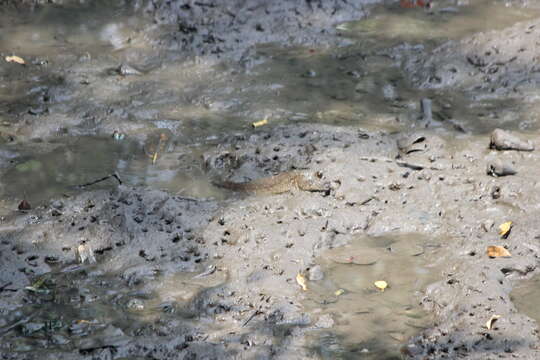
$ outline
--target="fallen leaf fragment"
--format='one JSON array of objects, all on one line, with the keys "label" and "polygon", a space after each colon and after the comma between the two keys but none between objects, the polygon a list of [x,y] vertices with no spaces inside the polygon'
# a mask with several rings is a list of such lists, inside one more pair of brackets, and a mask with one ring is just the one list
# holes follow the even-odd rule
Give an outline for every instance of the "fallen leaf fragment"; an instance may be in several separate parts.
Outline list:
[{"label": "fallen leaf fragment", "polygon": [[24,59],[18,56],[14,55],[12,56],[6,56],[5,59],[8,62],[14,62],[19,64],[24,65],[25,63]]},{"label": "fallen leaf fragment", "polygon": [[507,237],[512,227],[512,221],[509,221],[504,223],[499,226],[499,235],[503,237]]},{"label": "fallen leaf fragment", "polygon": [[505,248],[501,246],[488,246],[486,251],[487,255],[491,258],[502,257],[511,257],[511,253]]},{"label": "fallen leaf fragment", "polygon": [[485,325],[488,330],[491,330],[494,323],[500,318],[501,318],[501,315],[492,315],[490,319],[486,322],[486,325]]},{"label": "fallen leaf fragment", "polygon": [[26,211],[31,210],[31,206],[28,201],[24,200],[23,200],[19,203],[18,208],[18,210],[22,211]]},{"label": "fallen leaf fragment", "polygon": [[298,273],[296,276],[296,280],[297,282],[301,287],[303,291],[307,291],[307,280],[305,276],[301,273]]},{"label": "fallen leaf fragment", "polygon": [[385,281],[381,280],[379,281],[375,281],[374,284],[379,290],[383,291],[388,287],[388,283]]},{"label": "fallen leaf fragment", "polygon": [[96,263],[96,260],[94,256],[93,251],[89,244],[80,244],[77,249],[77,253],[79,262],[83,263],[87,262],[91,264]]},{"label": "fallen leaf fragment", "polygon": [[252,127],[255,128],[268,124],[268,122],[267,118],[263,118],[265,119],[255,122],[252,123]]}]

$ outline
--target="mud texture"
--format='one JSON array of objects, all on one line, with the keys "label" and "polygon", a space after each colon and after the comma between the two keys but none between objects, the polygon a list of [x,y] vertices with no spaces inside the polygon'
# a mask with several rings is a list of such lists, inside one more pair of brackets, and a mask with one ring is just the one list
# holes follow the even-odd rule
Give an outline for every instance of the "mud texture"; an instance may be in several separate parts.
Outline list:
[{"label": "mud texture", "polygon": [[[142,163],[144,176],[176,170],[199,176],[189,183],[206,197],[159,190],[133,180],[74,190],[70,181],[56,175],[67,189],[46,200],[16,209],[26,195],[10,193],[11,185],[1,181],[0,268],[0,359],[420,359],[539,359],[538,323],[515,308],[510,295],[515,285],[538,274],[539,244],[538,94],[536,63],[540,50],[534,40],[540,28],[539,20],[518,23],[506,29],[475,34],[440,44],[401,44],[361,51],[332,48],[328,57],[343,77],[327,89],[304,55],[355,42],[338,34],[335,24],[368,15],[367,2],[337,1],[224,1],[218,2],[154,1],[130,3],[132,14],[145,13],[145,31],[127,25],[102,57],[103,45],[78,47],[67,31],[53,35],[73,47],[40,55],[37,48],[21,54],[29,64],[0,63],[0,79],[9,87],[0,88],[1,149],[0,170],[3,179],[14,169],[30,178],[44,162],[37,155],[66,150],[66,139],[97,135],[104,146],[115,140],[123,153],[105,169],[123,175]],[[426,260],[438,280],[415,294],[413,305],[429,313],[429,325],[413,326],[414,336],[394,337],[392,312],[379,319],[384,330],[352,343],[338,330],[342,325],[363,326],[351,309],[329,310],[328,304],[343,301],[342,292],[332,292],[320,300],[314,289],[330,276],[323,260],[326,253],[356,242],[405,235],[425,239],[436,249]],[[306,62],[297,78],[315,91],[300,95],[326,97],[318,112],[302,113],[291,100],[286,109],[274,109],[281,119],[255,129],[250,123],[262,116],[254,108],[266,97],[241,98],[247,90],[257,93],[260,65],[271,57],[261,56],[256,47],[269,42],[306,47],[290,51]],[[375,294],[382,305],[385,295],[404,290],[392,282],[398,264],[375,265],[390,286],[383,293],[371,285],[356,292],[340,289],[350,301]],[[351,103],[365,96],[380,96],[384,112],[373,106],[369,126],[359,125]],[[276,191],[228,193],[211,186],[212,179],[226,179],[232,190],[247,190],[285,178]],[[314,173],[325,191],[306,191],[287,174]],[[368,255],[344,258],[347,266],[375,266]],[[321,117],[346,113],[344,126],[321,125]],[[489,258],[486,248],[502,245],[512,256]],[[460,12],[467,4],[447,2],[445,13]],[[499,225],[512,220],[510,232],[500,235]],[[393,336],[391,346],[377,353],[387,336]],[[400,250],[410,257],[425,253],[414,249]],[[16,12],[14,2],[0,2],[1,7]],[[69,148],[60,161],[77,159]],[[522,0],[512,5],[533,9],[534,5]],[[32,1],[36,8],[61,5]],[[394,261],[411,261],[398,252]],[[0,35],[0,46],[13,43]],[[435,5],[426,17],[443,10]],[[2,57],[15,51],[1,49]]]},{"label": "mud texture", "polygon": [[261,0],[251,1],[232,1],[200,2],[169,1],[165,2],[151,2],[143,10],[152,16],[157,23],[175,26],[166,38],[160,39],[159,44],[199,55],[232,56],[244,61],[251,61],[249,49],[256,44],[269,43],[273,42],[290,45],[329,45],[337,42],[346,43],[345,39],[340,40],[335,37],[336,31],[332,25],[360,18],[366,15],[365,5],[370,2],[353,2],[338,0],[324,1],[320,0],[304,1],[270,2]]}]

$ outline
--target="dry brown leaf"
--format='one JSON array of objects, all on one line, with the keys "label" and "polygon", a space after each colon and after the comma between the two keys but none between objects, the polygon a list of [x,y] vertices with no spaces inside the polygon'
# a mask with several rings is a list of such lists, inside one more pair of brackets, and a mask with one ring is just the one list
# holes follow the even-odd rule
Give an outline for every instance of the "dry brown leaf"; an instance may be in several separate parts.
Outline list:
[{"label": "dry brown leaf", "polygon": [[513,224],[512,221],[509,221],[504,223],[499,226],[499,235],[503,237],[504,237],[508,236]]},{"label": "dry brown leaf", "polygon": [[486,252],[488,256],[492,258],[501,257],[511,257],[511,253],[508,250],[501,246],[488,246]]},{"label": "dry brown leaf", "polygon": [[374,284],[379,290],[383,291],[388,287],[388,283],[385,281],[381,280],[379,281],[375,281]]},{"label": "dry brown leaf", "polygon": [[301,273],[298,273],[296,276],[296,280],[299,285],[301,286],[303,291],[307,291],[307,280],[305,276]]},{"label": "dry brown leaf", "polygon": [[24,59],[18,56],[14,55],[12,56],[6,56],[5,59],[8,62],[14,62],[19,64],[24,65],[25,63]]},{"label": "dry brown leaf", "polygon": [[500,318],[501,318],[501,315],[492,315],[490,319],[486,322],[486,325],[485,325],[488,330],[491,330],[494,323]]}]

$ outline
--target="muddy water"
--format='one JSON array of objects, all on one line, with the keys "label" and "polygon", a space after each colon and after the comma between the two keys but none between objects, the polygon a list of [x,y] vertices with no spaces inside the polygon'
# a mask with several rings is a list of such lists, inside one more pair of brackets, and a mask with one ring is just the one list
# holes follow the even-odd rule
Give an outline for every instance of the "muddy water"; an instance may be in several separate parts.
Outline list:
[{"label": "muddy water", "polygon": [[33,12],[27,12],[22,9],[18,11],[13,10],[2,12],[0,43],[4,49],[8,49],[14,53],[22,53],[26,55],[43,57],[70,56],[81,53],[91,55],[97,55],[111,47],[117,51],[129,46],[133,46],[140,38],[136,29],[144,23],[140,17],[133,16],[133,10],[125,6],[124,1],[92,1],[74,5],[51,6],[37,7]]},{"label": "muddy water", "polygon": [[524,314],[535,320],[538,324],[540,321],[540,311],[537,300],[540,295],[540,277],[536,276],[531,279],[520,283],[514,288],[511,294],[511,299],[519,312]]},{"label": "muddy water", "polygon": [[[274,114],[275,120],[288,122],[315,121],[338,125],[357,124],[367,127],[391,130],[401,130],[412,127],[428,127],[448,133],[462,132],[473,133],[484,132],[498,122],[508,127],[519,127],[521,119],[517,118],[515,106],[505,99],[474,101],[470,94],[457,90],[419,90],[410,86],[403,71],[401,51],[427,51],[448,40],[458,40],[472,33],[499,29],[537,17],[540,13],[538,9],[507,6],[506,2],[485,0],[473,2],[466,6],[455,6],[455,1],[438,1],[436,7],[429,11],[417,8],[411,9],[400,8],[397,4],[375,7],[370,17],[357,21],[336,25],[342,36],[355,40],[352,45],[342,48],[311,49],[302,47],[286,51],[270,45],[259,47],[259,55],[266,61],[253,69],[258,83],[268,84],[266,88],[253,87],[258,106]],[[423,97],[433,100],[433,120],[428,124],[424,121],[420,101]]]},{"label": "muddy water", "polygon": [[[45,156],[27,154],[12,161],[13,167],[7,171],[8,184],[3,193],[8,196],[19,197],[25,193],[34,203],[59,193],[71,185],[84,183],[116,171],[125,176],[129,184],[146,184],[192,196],[220,196],[204,179],[199,158],[192,156],[188,165],[174,159],[199,152],[208,139],[218,139],[225,133],[245,129],[254,121],[268,118],[270,125],[293,122],[320,122],[339,125],[359,125],[376,129],[396,130],[428,126],[452,133],[457,129],[466,132],[481,131],[499,121],[488,114],[510,108],[503,100],[474,105],[465,94],[457,92],[418,91],[408,86],[395,53],[385,50],[405,41],[413,47],[431,47],[448,39],[458,39],[470,33],[504,27],[537,16],[537,10],[508,7],[502,2],[485,0],[458,7],[451,1],[440,1],[433,10],[399,8],[396,4],[373,7],[371,16],[361,21],[335,25],[354,43],[346,48],[300,48],[282,49],[274,45],[260,45],[255,56],[246,65],[247,72],[238,72],[233,65],[225,63],[213,69],[206,62],[175,64],[171,55],[157,59],[142,29],[151,29],[140,16],[135,16],[120,1],[113,3],[92,2],[81,7],[44,7],[32,13],[7,12],[2,15],[0,41],[3,48],[49,67],[65,62],[73,66],[76,80],[83,81],[93,73],[99,72],[91,94],[60,85],[52,104],[18,104],[14,109],[31,112],[46,108],[51,114],[47,121],[56,121],[56,112],[68,117],[76,116],[79,108],[131,102],[127,107],[119,106],[127,116],[148,126],[169,128],[176,133],[178,146],[158,166],[150,167],[142,161],[142,150],[100,139],[75,141]],[[42,93],[50,78],[37,76],[32,83],[14,80],[0,89],[1,100],[9,102],[21,98],[33,98]],[[142,75],[120,79],[108,76],[112,65],[131,61],[147,71]],[[419,100],[426,97],[433,99],[433,120],[428,124],[424,122]],[[509,112],[497,117],[508,127],[521,121]],[[111,123],[96,131],[109,136],[115,128]],[[93,141],[96,156],[89,156],[87,143]],[[128,126],[121,123],[117,128],[126,130],[129,139],[132,135]],[[81,105],[80,99],[88,95],[90,104]],[[38,153],[48,152],[46,145]],[[8,126],[3,129],[8,133],[13,130]],[[194,149],[185,149],[196,142]],[[16,181],[26,171],[27,176]]]},{"label": "muddy water", "polygon": [[[434,100],[434,119],[430,126],[448,134],[458,128],[466,132],[481,132],[496,120],[477,121],[478,110],[466,95],[452,92],[418,91],[408,85],[395,52],[385,51],[404,41],[409,42],[404,47],[430,48],[447,39],[458,39],[473,32],[499,28],[539,15],[533,11],[503,6],[503,2],[486,0],[454,8],[451,2],[441,1],[433,11],[380,7],[373,9],[373,17],[357,22],[337,25],[354,44],[345,48],[281,48],[275,45],[261,45],[241,71],[227,62],[211,69],[204,61],[178,65],[171,58],[152,59],[152,48],[140,31],[141,23],[122,7],[98,2],[83,8],[48,8],[20,17],[11,14],[1,21],[0,45],[12,52],[56,67],[64,59],[86,85],[99,89],[89,97],[91,105],[101,109],[109,106],[123,115],[100,127],[83,129],[93,135],[47,139],[30,145],[3,143],[2,148],[10,159],[3,171],[2,196],[15,199],[25,197],[32,203],[39,203],[109,174],[118,173],[127,184],[145,185],[192,197],[220,197],[203,170],[202,154],[225,133],[248,129],[253,121],[267,118],[271,124],[298,122],[319,122],[340,125],[361,125],[373,129],[398,130],[427,126],[421,119],[420,98],[429,97]],[[428,284],[439,279],[438,239],[426,239],[412,235],[403,237],[359,238],[346,247],[329,251],[319,259],[326,277],[320,283],[312,281],[304,303],[309,314],[326,315],[335,325],[326,331],[324,323],[311,335],[310,349],[324,358],[397,358],[404,340],[430,325],[430,316],[418,307],[419,292]],[[67,287],[70,281],[79,281],[77,288],[62,289],[67,294],[73,292],[78,301],[89,299],[87,304],[66,305],[62,316],[47,291],[37,293],[37,302],[47,303],[38,315],[15,333],[15,351],[23,351],[40,346],[61,346],[71,333],[54,333],[59,318],[75,332],[87,333],[113,322],[127,334],[137,335],[136,325],[156,318],[156,314],[170,310],[176,302],[188,301],[202,288],[221,284],[225,279],[219,277],[198,283],[185,274],[159,280],[150,291],[105,291],[99,282],[107,283],[108,278],[92,276],[85,284],[85,274],[64,280],[57,276],[58,287]],[[29,102],[9,107],[24,114],[43,84],[51,78],[37,77],[30,80],[15,80],[0,88],[0,101],[8,103],[28,96]],[[49,109],[52,115],[46,120],[57,121],[56,114],[71,117],[78,116],[86,93],[61,82],[55,86],[60,90]],[[143,75],[121,78],[108,72],[114,66],[130,59],[142,67]],[[167,147],[140,139],[139,135],[150,131],[166,129],[175,133]],[[382,293],[372,285],[377,280],[386,280],[390,287]],[[126,134],[125,139],[117,141],[110,136],[117,129]],[[492,109],[507,107],[501,100],[487,104]],[[114,178],[91,187],[113,187]],[[518,126],[517,119],[504,119],[509,127]],[[12,113],[1,109],[0,116],[9,120]],[[96,77],[88,85],[85,77],[95,73]],[[57,303],[68,304],[71,299],[59,299]],[[22,309],[28,315],[37,309]],[[1,130],[10,132],[11,124]],[[26,314],[11,319],[16,322]],[[115,341],[123,342],[122,334]],[[72,350],[71,343],[63,349]]]},{"label": "muddy water", "polygon": [[[313,349],[325,359],[348,358],[388,359],[399,358],[400,348],[404,341],[431,323],[430,315],[420,308],[418,299],[421,291],[430,283],[440,278],[442,265],[440,255],[440,239],[428,239],[416,234],[408,234],[372,238],[360,237],[353,240],[349,245],[326,251],[322,256],[321,263],[328,277],[319,282],[310,282],[311,292],[306,295],[305,305],[310,312],[329,315],[336,321],[332,331],[320,330],[314,336]],[[377,289],[373,283],[380,280],[387,281],[388,287],[383,291]]]},{"label": "muddy water", "polygon": [[183,150],[155,148],[159,141],[148,141],[147,150],[137,142],[128,140],[116,140],[111,137],[72,137],[47,145],[55,149],[45,153],[34,151],[22,150],[20,156],[12,160],[12,164],[4,176],[5,184],[2,192],[6,198],[18,198],[23,196],[36,205],[60,195],[71,195],[84,190],[116,187],[118,183],[114,177],[95,184],[87,185],[106,176],[117,173],[124,184],[129,185],[149,186],[160,189],[165,189],[174,194],[201,198],[214,197],[219,198],[221,193],[211,185],[200,164],[202,153],[206,148],[191,147]]},{"label": "muddy water", "polygon": [[478,0],[470,3],[466,6],[456,6],[454,1],[436,1],[430,9],[412,9],[395,4],[375,7],[367,19],[338,25],[338,29],[342,30],[346,35],[355,37],[372,45],[377,45],[382,48],[388,46],[388,41],[400,42],[404,41],[411,42],[420,42],[430,44],[447,40],[459,39],[473,33],[501,29],[512,25],[516,22],[535,18],[538,13],[528,8],[517,6],[510,6],[504,1]]}]

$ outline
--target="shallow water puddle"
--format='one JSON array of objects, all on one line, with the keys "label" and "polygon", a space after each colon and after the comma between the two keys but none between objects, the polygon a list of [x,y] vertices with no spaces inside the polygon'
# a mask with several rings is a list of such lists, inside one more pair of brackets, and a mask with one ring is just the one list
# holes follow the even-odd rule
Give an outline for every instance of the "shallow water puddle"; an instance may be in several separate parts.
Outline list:
[{"label": "shallow water puddle", "polygon": [[[306,294],[305,306],[309,312],[321,315],[329,314],[334,322],[334,326],[317,330],[311,335],[312,341],[311,346],[313,351],[320,354],[324,359],[344,359],[351,358],[382,359],[399,358],[400,348],[408,338],[430,325],[430,316],[419,306],[421,291],[429,284],[439,279],[441,267],[438,242],[416,234],[394,236],[386,236],[373,238],[359,237],[347,246],[326,251],[319,260],[324,270],[325,278],[320,281],[309,281],[309,290]],[[374,281],[385,280],[389,285],[383,292],[374,286]]]},{"label": "shallow water puddle", "polygon": [[527,281],[522,281],[515,286],[511,293],[511,299],[518,311],[528,316],[533,319],[538,323],[540,323],[540,308],[537,299],[540,299],[540,276],[536,276]]},{"label": "shallow water puddle", "polygon": [[[244,130],[253,122],[269,116],[269,127],[277,123],[320,122],[341,125],[361,125],[374,129],[396,130],[424,125],[417,120],[421,117],[420,98],[433,98],[434,126],[454,132],[456,127],[471,131],[485,128],[482,124],[496,121],[488,115],[484,122],[479,115],[487,110],[499,111],[509,107],[498,100],[479,108],[470,108],[470,98],[456,93],[418,91],[408,85],[397,61],[383,51],[405,40],[428,46],[475,32],[500,28],[538,15],[538,10],[516,6],[506,7],[502,1],[482,0],[456,7],[452,1],[437,1],[437,7],[428,12],[421,9],[402,9],[397,5],[375,6],[370,17],[359,21],[337,25],[344,35],[355,42],[346,48],[283,48],[273,45],[260,45],[257,50],[261,59],[255,59],[256,66],[245,74],[226,64],[212,70],[209,64],[189,65],[166,61],[141,77],[126,77],[117,81],[106,81],[106,71],[113,64],[132,59],[136,62],[155,62],[156,54],[144,39],[144,21],[120,1],[112,3],[99,1],[77,6],[47,6],[30,13],[7,12],[0,15],[0,44],[12,53],[60,63],[65,59],[81,59],[73,71],[77,76],[66,75],[69,81],[83,81],[87,75],[99,72],[103,77],[84,86],[94,89],[90,94],[45,77],[28,81],[10,80],[9,86],[0,84],[0,102],[9,104],[1,111],[25,114],[43,110],[73,117],[72,109],[83,108],[76,96],[88,96],[101,107],[112,102],[112,108],[135,119],[175,130],[181,144],[197,139],[211,139],[238,129]],[[103,138],[75,138],[68,145],[25,152],[7,171],[3,195],[38,202],[65,192],[67,187],[87,183],[116,171],[129,184],[145,184],[188,196],[207,197],[221,195],[209,183],[197,154],[206,145],[196,148],[167,152],[153,165],[141,150],[125,142],[118,144]],[[52,85],[61,89],[49,104],[35,105],[37,94]],[[503,119],[507,128],[519,118]],[[9,71],[26,71],[22,66]],[[50,117],[37,122],[54,120]]]},{"label": "shallow water puddle", "polygon": [[517,6],[509,6],[506,1],[478,0],[468,2],[464,5],[456,6],[456,1],[434,1],[431,9],[401,7],[397,4],[376,6],[368,18],[361,20],[338,25],[338,29],[348,36],[352,36],[375,44],[381,41],[423,41],[434,40],[438,42],[447,40],[458,39],[473,33],[501,29],[512,25],[517,22],[536,18],[540,12],[540,9],[534,9]]},{"label": "shallow water puddle", "polygon": [[1,192],[4,197],[18,199],[25,198],[32,204],[38,204],[49,199],[78,191],[114,187],[118,185],[117,179],[111,177],[103,182],[81,187],[111,174],[117,173],[124,184],[131,185],[147,185],[154,188],[165,189],[174,194],[197,197],[219,197],[221,192],[212,186],[201,168],[202,148],[193,147],[181,150],[168,149],[158,149],[157,151],[150,146],[146,149],[135,141],[125,140],[117,141],[110,137],[91,137],[69,137],[56,143],[41,145],[35,149],[21,151],[21,155],[11,160],[11,167],[5,172],[4,179],[5,185]]},{"label": "shallow water puddle", "polygon": [[[505,28],[518,22],[536,18],[540,15],[540,9],[506,5],[504,1],[480,0],[457,7],[454,1],[438,1],[432,10],[400,8],[396,1],[389,5],[376,5],[366,19],[336,25],[342,36],[350,39],[352,43],[348,46],[337,48],[309,48],[301,47],[282,49],[271,44],[258,46],[262,64],[255,66],[251,74],[240,81],[247,83],[256,75],[258,86],[252,86],[252,98],[257,101],[259,109],[267,109],[273,121],[296,122],[320,122],[338,125],[360,125],[377,129],[396,130],[412,127],[424,127],[420,102],[423,97],[433,99],[433,120],[429,128],[440,128],[454,134],[455,130],[471,132],[482,132],[499,120],[490,117],[486,119],[484,113],[500,112],[502,117],[515,111],[515,105],[510,111],[508,102],[503,100],[480,102],[473,100],[470,95],[454,90],[420,90],[410,85],[402,67],[403,52],[428,51],[448,40],[458,40],[474,33]],[[504,118],[505,126],[517,126],[519,119]]]},{"label": "shallow water puddle", "polygon": [[38,6],[31,12],[20,10],[5,11],[0,16],[0,40],[3,48],[8,49],[13,53],[22,52],[26,55],[45,57],[50,56],[56,56],[60,54],[69,55],[80,53],[91,55],[97,54],[109,47],[119,50],[128,45],[132,46],[136,41],[142,41],[136,28],[142,24],[141,17],[134,17],[132,7],[126,7],[124,1],[101,1],[82,2],[76,6],[64,5],[57,5]]}]

